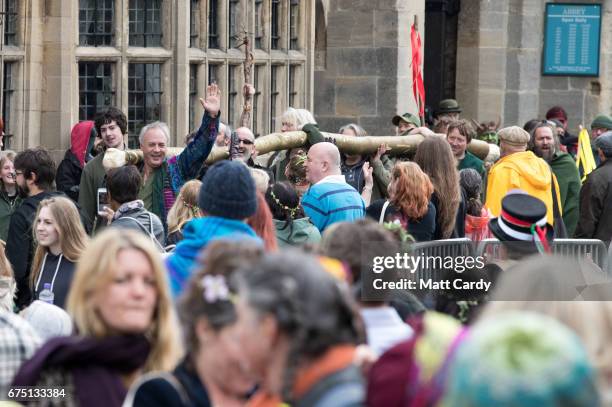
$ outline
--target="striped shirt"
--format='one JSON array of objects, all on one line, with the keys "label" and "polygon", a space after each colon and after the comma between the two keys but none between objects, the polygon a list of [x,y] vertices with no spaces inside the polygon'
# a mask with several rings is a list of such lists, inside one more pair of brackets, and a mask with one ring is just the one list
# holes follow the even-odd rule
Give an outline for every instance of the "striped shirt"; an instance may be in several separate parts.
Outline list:
[{"label": "striped shirt", "polygon": [[302,197],[302,205],[307,216],[309,216],[313,224],[322,232],[330,225],[337,222],[352,221],[365,217],[365,203],[357,191],[351,186],[345,182],[344,177],[340,175],[335,176],[328,176],[309,188],[308,192]]}]

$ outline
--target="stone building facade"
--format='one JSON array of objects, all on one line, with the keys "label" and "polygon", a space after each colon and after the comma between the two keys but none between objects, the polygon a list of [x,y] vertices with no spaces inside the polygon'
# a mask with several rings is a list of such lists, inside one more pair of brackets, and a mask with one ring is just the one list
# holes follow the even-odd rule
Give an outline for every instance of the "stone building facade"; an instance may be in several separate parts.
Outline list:
[{"label": "stone building facade", "polygon": [[181,145],[186,134],[197,126],[202,111],[198,100],[208,83],[215,81],[222,87],[224,102],[221,119],[235,126],[242,110],[243,52],[232,37],[246,29],[255,45],[253,80],[255,87],[252,128],[259,135],[279,130],[278,118],[288,106],[311,109],[323,130],[336,131],[341,125],[355,121],[373,135],[392,135],[391,116],[416,109],[412,88],[410,27],[417,16],[425,54],[424,73],[429,106],[434,107],[441,98],[455,97],[464,109],[463,116],[483,121],[501,119],[502,125],[521,124],[532,117],[540,117],[554,104],[565,106],[570,116],[570,128],[587,123],[598,113],[611,113],[612,85],[611,17],[612,0],[603,0],[600,69],[599,78],[541,76],[545,0],[109,0],[0,0],[2,19],[0,49],[0,106],[6,125],[7,147],[18,150],[40,144],[56,152],[58,159],[69,144],[70,128],[79,120],[91,119],[96,111],[107,105],[116,105],[128,114],[130,145],[135,147],[139,128],[148,121],[163,120],[171,126],[172,144]]},{"label": "stone building facade", "polygon": [[[546,0],[317,0],[317,23],[315,47],[315,113],[323,128],[333,130],[351,121],[361,124],[370,134],[385,135],[393,131],[389,118],[397,113],[416,112],[412,89],[409,30],[415,16],[428,26],[419,25],[425,56],[424,72],[428,104],[433,111],[442,98],[456,98],[464,110],[462,116],[482,121],[501,120],[501,125],[521,125],[529,119],[543,117],[550,107],[561,104],[568,112],[570,129],[575,134],[580,124],[588,125],[598,113],[612,114],[612,24],[612,0],[601,0],[602,10],[599,77],[542,76],[541,62],[543,50]],[[586,0],[558,0],[559,3],[594,3]],[[319,38],[323,29],[326,33],[326,40]],[[325,19],[318,17],[324,11]]]},{"label": "stone building facade", "polygon": [[[602,11],[599,77],[553,76],[543,76],[541,65],[544,38],[545,8],[546,0],[506,0],[502,1],[474,0],[461,2],[458,27],[456,85],[456,97],[464,108],[464,115],[483,121],[502,119],[502,125],[522,124],[533,118],[542,118],[550,107],[557,105],[563,106],[569,114],[569,127],[575,135],[580,124],[587,126],[598,113],[612,114],[612,28],[612,1],[608,0],[597,2],[602,4]],[[558,3],[577,3],[592,4],[592,1],[558,1]]]},{"label": "stone building facade", "polygon": [[390,119],[398,112],[415,111],[416,106],[412,92],[411,50],[410,43],[410,27],[416,15],[421,24],[419,30],[424,42],[424,0],[317,0],[316,14],[315,64],[314,81],[315,85],[314,104],[314,113],[322,128],[331,131],[337,131],[342,125],[352,122],[360,125],[373,135],[389,135],[395,133]]},{"label": "stone building facade", "polygon": [[314,3],[305,0],[0,0],[0,10],[4,11],[2,29],[3,39],[0,51],[1,105],[6,124],[7,147],[17,150],[40,144],[60,155],[69,145],[71,127],[78,121],[92,119],[95,112],[109,105],[117,106],[128,115],[129,146],[137,146],[138,131],[147,121],[162,120],[170,125],[173,145],[181,145],[190,130],[197,128],[202,111],[198,98],[203,96],[206,85],[214,81],[220,85],[223,95],[222,121],[237,125],[242,109],[243,63],[244,53],[235,37],[245,31],[250,34],[254,50],[253,84],[256,89],[253,102],[252,126],[256,134],[266,134],[277,127],[276,119],[289,104],[310,109],[312,102],[312,84],[314,37]]}]

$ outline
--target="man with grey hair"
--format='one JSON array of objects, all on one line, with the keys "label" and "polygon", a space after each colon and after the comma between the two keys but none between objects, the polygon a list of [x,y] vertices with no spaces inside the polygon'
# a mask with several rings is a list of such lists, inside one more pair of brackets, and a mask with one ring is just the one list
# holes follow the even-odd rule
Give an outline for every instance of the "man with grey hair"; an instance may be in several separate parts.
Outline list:
[{"label": "man with grey hair", "polygon": [[341,172],[341,159],[339,150],[334,144],[327,142],[322,142],[313,145],[308,152],[306,164],[306,176],[311,186],[302,199],[302,205],[306,214],[310,217],[314,225],[322,232],[330,225],[337,222],[356,220],[365,217],[365,203],[357,190],[348,184]]},{"label": "man with grey hair", "polygon": [[229,146],[230,143],[232,130],[231,130],[230,126],[222,122],[220,122],[219,129],[219,131],[216,138],[215,144],[219,147],[224,147]]},{"label": "man with grey hair", "polygon": [[215,83],[208,87],[206,100],[200,99],[205,111],[203,116],[201,125],[194,138],[179,155],[166,160],[167,148],[170,138],[168,126],[162,122],[154,122],[142,128],[139,137],[140,145],[143,155],[143,162],[140,167],[143,181],[138,198],[143,201],[146,209],[156,215],[161,219],[165,229],[167,229],[166,217],[168,212],[174,203],[180,189],[185,182],[196,177],[201,167],[211,151],[216,139],[219,127],[220,91]]},{"label": "man with grey hair", "polygon": [[602,134],[595,139],[594,145],[597,150],[600,163],[596,169],[588,175],[586,180],[582,187],[580,194],[580,216],[575,235],[576,238],[582,238],[599,239],[603,241],[608,245],[612,239],[612,130]]}]

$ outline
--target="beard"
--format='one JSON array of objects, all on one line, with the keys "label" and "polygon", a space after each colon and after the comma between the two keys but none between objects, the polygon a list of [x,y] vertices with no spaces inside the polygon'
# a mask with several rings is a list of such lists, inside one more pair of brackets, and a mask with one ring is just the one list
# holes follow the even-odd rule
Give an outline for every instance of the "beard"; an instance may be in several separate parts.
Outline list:
[{"label": "beard", "polygon": [[20,197],[24,199],[29,197],[29,193],[30,191],[27,185],[22,186],[18,184],[17,185],[17,191]]},{"label": "beard", "polygon": [[552,160],[554,153],[554,148],[551,148],[547,150],[543,150],[539,147],[535,147],[534,149],[537,156],[543,159],[547,162],[550,163]]}]

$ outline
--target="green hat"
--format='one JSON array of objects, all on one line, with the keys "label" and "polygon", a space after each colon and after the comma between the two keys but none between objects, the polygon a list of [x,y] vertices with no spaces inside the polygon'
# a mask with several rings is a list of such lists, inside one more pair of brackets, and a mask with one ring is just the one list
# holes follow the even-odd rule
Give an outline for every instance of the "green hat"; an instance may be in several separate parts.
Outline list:
[{"label": "green hat", "polygon": [[400,116],[398,115],[394,116],[392,120],[393,125],[398,126],[399,126],[399,121],[401,120],[405,122],[414,124],[417,128],[421,126],[421,122],[419,118],[417,116],[407,112]]},{"label": "green hat", "polygon": [[445,99],[441,101],[440,100],[438,107],[436,111],[436,115],[448,113],[460,113],[462,110],[459,105],[458,102],[454,99]]},{"label": "green hat", "polygon": [[592,123],[591,124],[591,128],[598,128],[603,129],[612,130],[612,120],[609,116],[602,114],[597,116],[596,116]]}]

